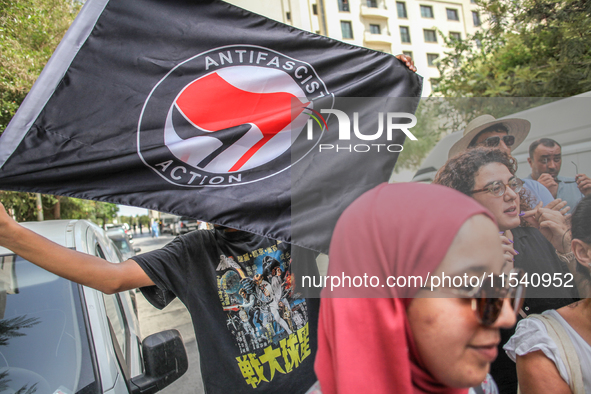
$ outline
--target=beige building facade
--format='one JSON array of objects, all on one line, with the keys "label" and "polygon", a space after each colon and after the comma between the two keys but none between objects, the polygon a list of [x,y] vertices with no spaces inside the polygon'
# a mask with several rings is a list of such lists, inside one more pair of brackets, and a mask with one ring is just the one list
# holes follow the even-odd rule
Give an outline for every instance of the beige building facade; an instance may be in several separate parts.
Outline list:
[{"label": "beige building facade", "polygon": [[424,77],[423,97],[431,94],[431,79],[440,76],[434,62],[445,53],[445,43],[437,31],[456,39],[465,39],[467,35],[472,35],[480,28],[481,20],[477,6],[473,0],[335,0],[226,0],[238,6],[298,28],[320,34],[355,45],[394,54],[407,54],[413,58],[419,74]]}]

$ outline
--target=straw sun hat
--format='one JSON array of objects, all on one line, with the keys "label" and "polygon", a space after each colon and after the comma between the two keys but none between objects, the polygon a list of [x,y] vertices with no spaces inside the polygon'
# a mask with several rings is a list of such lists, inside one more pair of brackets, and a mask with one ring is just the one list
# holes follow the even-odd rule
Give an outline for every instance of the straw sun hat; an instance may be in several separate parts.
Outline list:
[{"label": "straw sun hat", "polygon": [[463,133],[463,137],[453,145],[448,154],[448,159],[467,149],[471,141],[483,130],[495,124],[501,124],[508,129],[508,134],[515,136],[515,142],[511,149],[512,150],[519,146],[524,141],[528,134],[531,126],[529,120],[514,118],[496,120],[492,115],[485,114],[478,117],[469,122]]}]

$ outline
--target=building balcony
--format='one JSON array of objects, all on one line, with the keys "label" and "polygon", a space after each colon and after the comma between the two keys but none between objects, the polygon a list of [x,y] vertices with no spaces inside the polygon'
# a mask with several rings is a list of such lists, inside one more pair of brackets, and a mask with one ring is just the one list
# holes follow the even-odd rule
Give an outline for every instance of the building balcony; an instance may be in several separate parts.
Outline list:
[{"label": "building balcony", "polygon": [[389,17],[389,12],[386,8],[382,7],[369,7],[366,5],[361,5],[361,16],[363,17],[367,17],[384,19],[388,19]]},{"label": "building balcony", "polygon": [[365,31],[364,34],[364,43],[369,44],[392,44],[392,37],[389,33],[381,34],[373,34],[369,31]]}]

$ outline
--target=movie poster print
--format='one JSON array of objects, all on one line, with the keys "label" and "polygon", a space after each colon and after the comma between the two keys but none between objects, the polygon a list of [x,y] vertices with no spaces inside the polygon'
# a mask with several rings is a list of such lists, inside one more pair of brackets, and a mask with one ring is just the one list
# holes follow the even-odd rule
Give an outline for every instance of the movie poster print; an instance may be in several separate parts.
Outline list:
[{"label": "movie poster print", "polygon": [[291,271],[291,257],[289,252],[278,248],[279,241],[272,246],[257,249],[239,256],[220,255],[220,260],[216,269],[219,297],[227,318],[227,328],[233,335],[241,355],[235,358],[247,384],[255,388],[262,382],[269,382],[278,374],[287,374],[297,368],[304,359],[311,354],[309,343],[308,308],[306,301],[295,290],[294,276]]}]

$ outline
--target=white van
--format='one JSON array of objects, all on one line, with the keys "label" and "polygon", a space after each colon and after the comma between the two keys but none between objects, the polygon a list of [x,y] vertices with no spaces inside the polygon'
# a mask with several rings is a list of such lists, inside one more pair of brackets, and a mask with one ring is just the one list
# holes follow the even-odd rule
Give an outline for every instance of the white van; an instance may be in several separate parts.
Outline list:
[{"label": "white van", "polygon": [[[575,166],[572,162],[576,163],[579,172],[591,176],[591,91],[579,95],[567,98],[507,116],[504,118],[521,118],[531,121],[531,129],[528,136],[523,143],[512,152],[518,163],[517,175],[524,178],[531,173],[531,168],[527,162],[529,147],[532,142],[540,138],[552,138],[562,145],[562,164],[560,175],[574,178],[575,172]],[[412,181],[425,182],[432,182],[437,170],[447,161],[450,148],[462,137],[463,130],[459,130],[448,135],[441,139],[425,159],[420,168],[415,174]]]}]

